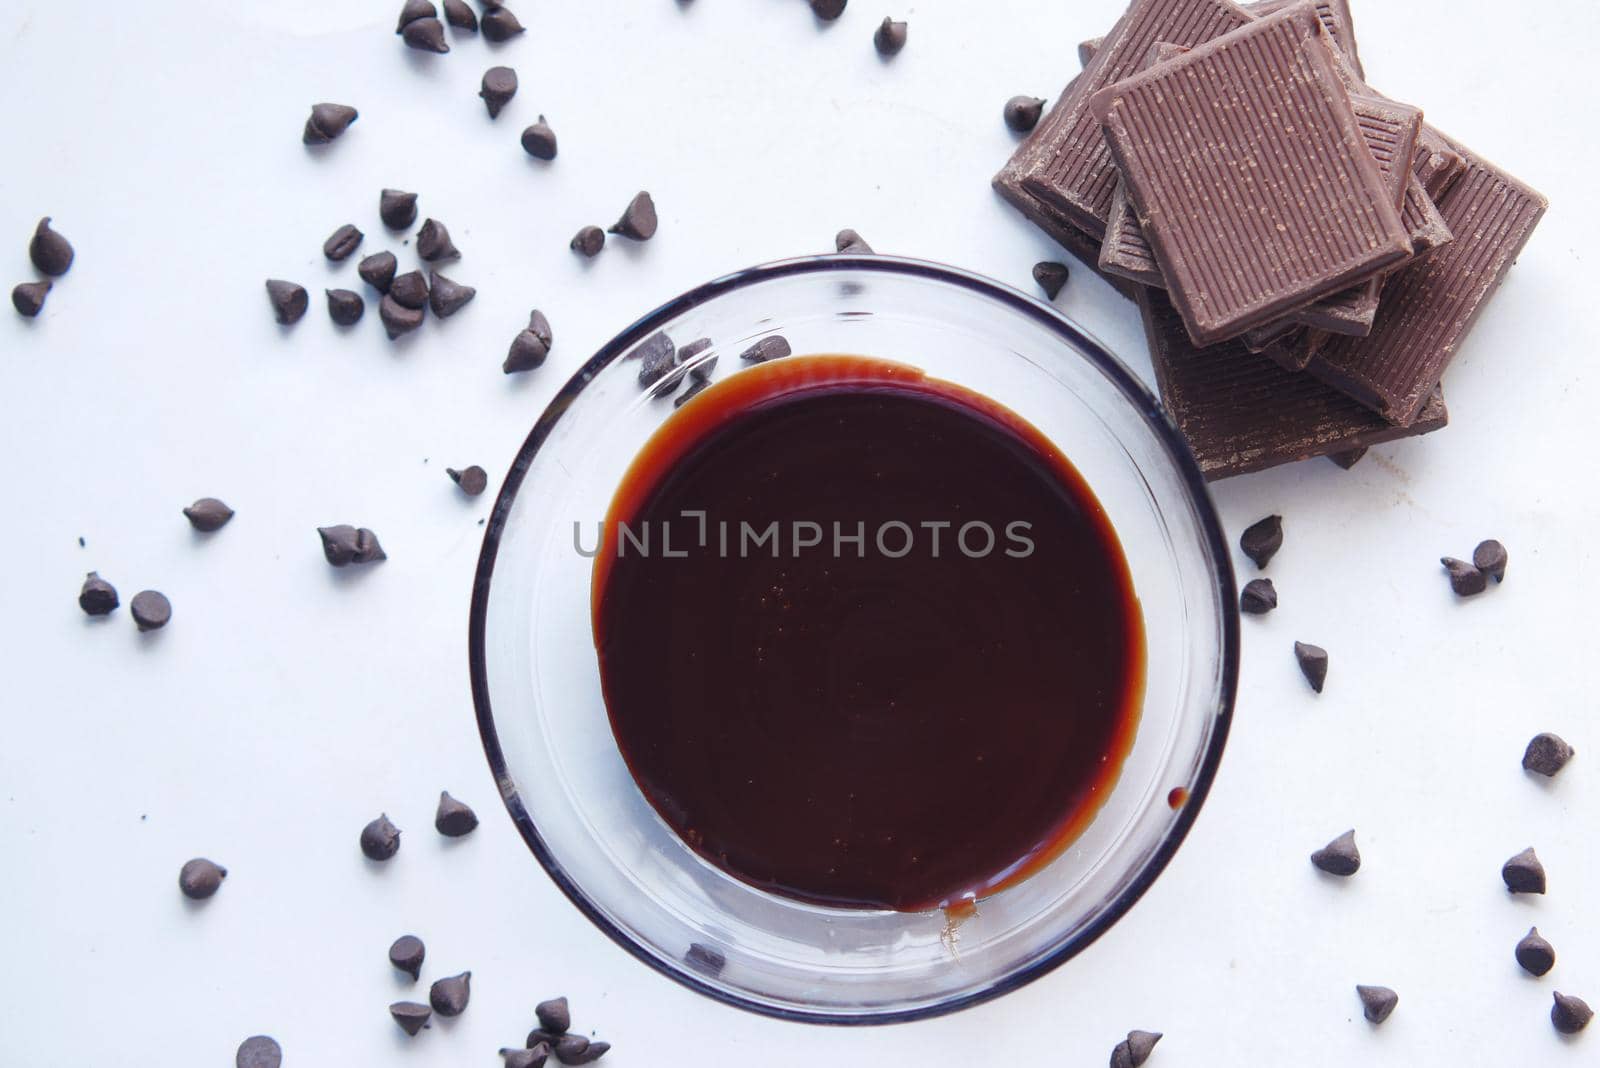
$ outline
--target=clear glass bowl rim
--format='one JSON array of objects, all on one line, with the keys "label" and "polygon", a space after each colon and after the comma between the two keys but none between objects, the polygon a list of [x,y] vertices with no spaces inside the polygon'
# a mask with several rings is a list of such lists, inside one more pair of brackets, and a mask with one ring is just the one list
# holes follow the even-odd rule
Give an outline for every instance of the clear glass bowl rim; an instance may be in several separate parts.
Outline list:
[{"label": "clear glass bowl rim", "polygon": [[[1054,307],[1005,284],[967,270],[929,261],[885,255],[824,254],[769,262],[721,276],[696,287],[648,312],[607,342],[555,394],[532,428],[507,472],[486,525],[471,596],[468,651],[472,697],[482,745],[503,802],[527,846],[563,894],[594,925],[631,956],[678,983],[716,1001],[765,1016],[797,1022],[849,1026],[901,1023],[943,1015],[996,998],[1043,976],[1088,947],[1134,906],[1165,868],[1191,828],[1211,788],[1229,733],[1236,696],[1240,649],[1237,591],[1226,540],[1203,476],[1184,439],[1147,386],[1103,344]],[[1006,306],[1057,333],[1107,377],[1162,443],[1196,515],[1221,600],[1222,629],[1220,685],[1213,732],[1187,799],[1171,828],[1124,890],[1081,931],[1032,965],[1002,976],[983,989],[912,1009],[851,1014],[825,1014],[763,1003],[706,983],[687,967],[657,957],[607,920],[548,848],[509,771],[495,725],[487,674],[486,633],[490,588],[502,533],[527,471],[553,427],[590,381],[640,342],[695,307],[735,291],[789,276],[839,272],[899,274],[948,285]]]}]

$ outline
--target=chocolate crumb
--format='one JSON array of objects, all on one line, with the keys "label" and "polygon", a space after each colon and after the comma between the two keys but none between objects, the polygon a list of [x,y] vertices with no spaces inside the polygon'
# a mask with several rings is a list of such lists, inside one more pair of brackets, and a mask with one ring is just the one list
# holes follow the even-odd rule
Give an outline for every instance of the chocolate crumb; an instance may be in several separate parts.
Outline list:
[{"label": "chocolate crumb", "polygon": [[558,1036],[568,1031],[571,1025],[570,1007],[567,998],[563,996],[541,1002],[535,1008],[535,1013],[540,1025],[540,1029],[549,1034]]},{"label": "chocolate crumb", "polygon": [[752,363],[761,363],[788,356],[792,351],[789,342],[781,335],[770,335],[761,339],[740,354],[740,359]]},{"label": "chocolate crumb", "polygon": [[198,500],[181,510],[196,530],[207,533],[214,532],[226,524],[236,513],[222,501],[216,498],[206,497]]},{"label": "chocolate crumb", "polygon": [[407,1035],[416,1036],[427,1024],[433,1012],[428,1005],[410,1001],[402,1001],[391,1004],[389,1008],[392,1017]]},{"label": "chocolate crumb", "polygon": [[170,602],[164,594],[154,590],[144,590],[134,596],[130,603],[130,613],[138,628],[142,632],[158,630],[164,627],[170,620],[172,612]]},{"label": "chocolate crumb", "polygon": [[525,128],[521,135],[521,144],[527,154],[537,159],[548,161],[555,159],[557,155],[557,140],[555,132],[548,124],[545,116],[541,114],[536,123]]},{"label": "chocolate crumb", "polygon": [[1049,300],[1054,301],[1069,280],[1069,268],[1063,263],[1051,261],[1042,261],[1035,264],[1032,270],[1032,277],[1046,295]]},{"label": "chocolate crumb", "polygon": [[1467,597],[1482,593],[1487,587],[1488,578],[1484,573],[1469,563],[1455,558],[1442,557],[1441,562],[1448,574],[1452,591],[1459,597]]},{"label": "chocolate crumb", "polygon": [[81,588],[78,600],[81,609],[90,616],[104,616],[116,609],[120,603],[115,589],[111,584],[100,577],[97,572],[90,571]]},{"label": "chocolate crumb", "polygon": [[505,66],[497,66],[487,69],[482,78],[479,96],[484,100],[486,108],[491,119],[495,118],[516,94],[518,87],[517,75],[512,68]]},{"label": "chocolate crumb", "polygon": [[1508,860],[1502,867],[1502,877],[1509,891],[1515,894],[1544,894],[1546,890],[1546,873],[1533,848],[1529,847]]},{"label": "chocolate crumb", "polygon": [[487,488],[488,480],[485,470],[481,466],[473,465],[461,470],[447,468],[447,474],[460,488],[468,497],[475,497],[481,494]]},{"label": "chocolate crumb", "polygon": [[1110,1060],[1111,1068],[1138,1068],[1149,1059],[1155,1046],[1163,1036],[1162,1033],[1137,1030],[1129,1031],[1126,1038],[1114,1047]]},{"label": "chocolate crumb", "polygon": [[317,528],[322,541],[326,559],[333,567],[343,567],[353,564],[362,564],[386,560],[386,555],[373,532],[366,528],[359,528],[346,524]]},{"label": "chocolate crumb", "polygon": [[1517,963],[1527,972],[1533,975],[1542,977],[1553,968],[1555,961],[1555,951],[1553,946],[1540,935],[1536,927],[1530,927],[1529,931],[1516,945],[1514,953]]},{"label": "chocolate crumb", "polygon": [[13,288],[11,297],[14,308],[21,315],[28,318],[37,317],[53,284],[48,280],[41,281],[20,283]]},{"label": "chocolate crumb", "polygon": [[1330,453],[1328,458],[1341,468],[1348,470],[1361,460],[1368,452],[1368,447],[1362,446],[1353,449]]},{"label": "chocolate crumb", "polygon": [[833,21],[841,16],[847,4],[847,0],[810,0],[810,7],[817,18],[826,21]]},{"label": "chocolate crumb", "polygon": [[193,900],[205,900],[213,896],[220,887],[227,874],[226,869],[205,858],[195,858],[186,862],[180,870],[178,884],[184,896]]},{"label": "chocolate crumb", "polygon": [[1030,132],[1037,124],[1042,114],[1045,103],[1045,99],[1024,95],[1016,95],[1007,101],[1003,110],[1004,121],[1011,130],[1020,133]]},{"label": "chocolate crumb", "polygon": [[442,0],[442,4],[445,20],[450,26],[468,33],[478,32],[478,19],[470,6],[463,0]]},{"label": "chocolate crumb", "polygon": [[392,966],[398,970],[410,975],[414,982],[420,977],[420,971],[425,959],[426,951],[425,946],[420,938],[408,934],[398,938],[392,943],[388,953],[388,958]]},{"label": "chocolate crumb", "polygon": [[1278,604],[1278,598],[1271,579],[1261,578],[1251,580],[1244,585],[1240,597],[1240,610],[1248,614],[1264,614],[1276,608]]},{"label": "chocolate crumb", "polygon": [[1361,860],[1352,829],[1339,836],[1311,854],[1311,863],[1320,870],[1329,874],[1341,877],[1353,876],[1361,867]]},{"label": "chocolate crumb", "polygon": [[646,241],[654,236],[658,227],[658,217],[652,196],[646,191],[640,191],[630,202],[622,217],[610,228],[609,232],[638,241]]},{"label": "chocolate crumb", "polygon": [[410,308],[401,303],[391,294],[385,294],[381,299],[379,305],[379,315],[389,339],[393,341],[420,328],[425,318],[424,313],[420,308]]},{"label": "chocolate crumb", "polygon": [[1498,583],[1503,581],[1509,557],[1504,546],[1497,540],[1490,539],[1482,542],[1475,548],[1473,555],[1473,565],[1481,571],[1493,578]]},{"label": "chocolate crumb", "polygon": [[302,140],[305,145],[319,145],[328,143],[340,137],[358,117],[358,110],[347,105],[323,102],[312,105],[310,114],[304,126]]},{"label": "chocolate crumb", "polygon": [[1242,550],[1255,564],[1259,568],[1265,568],[1270,559],[1279,551],[1283,542],[1282,517],[1277,515],[1270,515],[1249,526],[1241,535],[1239,544]]},{"label": "chocolate crumb", "polygon": [[440,1016],[451,1017],[460,1015],[466,1009],[470,996],[470,982],[471,972],[467,971],[456,975],[438,980],[430,986],[429,999],[432,1007]]},{"label": "chocolate crumb", "polygon": [[268,279],[266,285],[270,302],[277,322],[282,325],[292,325],[302,318],[309,306],[309,298],[306,290],[298,284],[282,280]]},{"label": "chocolate crumb", "polygon": [[397,260],[393,253],[384,251],[366,257],[359,262],[357,271],[362,280],[381,293],[388,293],[397,271]]},{"label": "chocolate crumb", "polygon": [[434,219],[428,218],[423,223],[416,236],[416,249],[420,258],[429,263],[444,260],[452,260],[460,257],[460,253],[453,243],[445,226]]},{"label": "chocolate crumb", "polygon": [[837,253],[866,255],[875,252],[855,229],[846,228],[837,232],[835,240],[835,249]]},{"label": "chocolate crumb", "polygon": [[880,56],[889,57],[898,54],[906,44],[908,33],[907,23],[903,21],[896,21],[886,16],[874,33],[874,45]]},{"label": "chocolate crumb", "polygon": [[442,319],[450,317],[473,299],[476,294],[475,288],[458,283],[434,271],[430,273],[429,305],[435,316]]},{"label": "chocolate crumb", "polygon": [[1356,990],[1362,1004],[1364,1017],[1373,1024],[1381,1024],[1391,1015],[1398,1003],[1398,995],[1392,989],[1382,986],[1357,985]]},{"label": "chocolate crumb", "polygon": [[282,1051],[280,1045],[269,1036],[257,1035],[248,1038],[241,1043],[236,1052],[236,1068],[280,1068],[282,1061]]},{"label": "chocolate crumb", "polygon": [[536,309],[530,314],[529,325],[514,338],[501,368],[506,375],[535,369],[542,365],[553,346],[553,335],[549,322],[542,312]]},{"label": "chocolate crumb", "polygon": [[453,838],[462,837],[471,833],[478,825],[478,819],[475,813],[469,806],[455,798],[446,791],[441,793],[436,810],[435,819],[435,828],[442,835]]},{"label": "chocolate crumb", "polygon": [[1537,735],[1527,744],[1522,760],[1522,765],[1525,770],[1549,777],[1556,775],[1575,754],[1575,750],[1563,739],[1553,733],[1545,732]]},{"label": "chocolate crumb", "polygon": [[445,38],[444,24],[438,19],[430,17],[416,19],[406,24],[401,31],[404,43],[412,49],[438,54],[448,53],[450,48]]},{"label": "chocolate crumb", "polygon": [[525,28],[510,10],[497,2],[482,15],[481,30],[486,39],[494,43],[502,43],[519,34],[523,33]]},{"label": "chocolate crumb", "polygon": [[584,256],[591,258],[598,254],[603,248],[605,243],[605,232],[599,227],[592,225],[588,225],[581,228],[572,239],[569,244],[570,248]]},{"label": "chocolate crumb", "polygon": [[410,226],[415,220],[418,214],[417,202],[419,194],[387,188],[380,191],[379,215],[384,224],[391,229],[402,230]]},{"label": "chocolate crumb", "polygon": [[346,289],[330,289],[325,292],[330,319],[338,326],[352,326],[363,317],[365,308],[364,300],[359,293]]},{"label": "chocolate crumb", "polygon": [[1322,693],[1328,669],[1328,653],[1322,647],[1297,641],[1294,644],[1295,656],[1304,676],[1315,692]]},{"label": "chocolate crumb", "polygon": [[359,837],[359,842],[362,853],[373,861],[387,861],[397,853],[400,846],[401,831],[387,818],[386,814],[382,814],[364,826]]},{"label": "chocolate crumb", "polygon": [[1556,1030],[1563,1034],[1575,1034],[1585,1029],[1594,1015],[1593,1011],[1584,1000],[1578,997],[1554,992],[1551,1013],[1552,1023]]}]

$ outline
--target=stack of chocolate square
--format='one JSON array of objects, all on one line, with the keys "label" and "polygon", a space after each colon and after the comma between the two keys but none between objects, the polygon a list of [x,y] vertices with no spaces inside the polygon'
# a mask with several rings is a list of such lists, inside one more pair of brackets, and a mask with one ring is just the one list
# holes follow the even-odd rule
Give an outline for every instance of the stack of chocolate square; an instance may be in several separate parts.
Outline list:
[{"label": "stack of chocolate square", "polygon": [[1420,109],[1385,98],[1365,83],[1346,0],[1268,1],[1243,8],[1227,0],[1136,0],[1105,37],[1079,46],[1084,68],[994,181],[1001,194],[1140,305],[1161,397],[1209,479],[1222,478],[1320,454],[1347,458],[1375,443],[1438,429],[1447,421],[1440,376],[1542,216],[1547,201],[1533,189],[1424,122]]}]

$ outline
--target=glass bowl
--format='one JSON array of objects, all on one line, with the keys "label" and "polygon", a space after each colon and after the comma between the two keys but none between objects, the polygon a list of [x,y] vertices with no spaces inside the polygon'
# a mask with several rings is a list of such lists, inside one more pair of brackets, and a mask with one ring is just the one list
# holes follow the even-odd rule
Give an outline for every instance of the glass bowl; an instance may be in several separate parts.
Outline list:
[{"label": "glass bowl", "polygon": [[[719,1001],[782,1018],[837,1024],[887,1023],[952,1011],[1012,990],[1074,956],[1127,911],[1161,872],[1190,827],[1219,765],[1234,702],[1239,644],[1234,579],[1222,532],[1196,463],[1149,391],[1097,341],[1050,307],[1009,287],[947,266],[892,257],[831,255],[772,263],[714,280],[652,311],[603,347],[555,396],[512,463],[487,526],[472,596],[469,645],[474,702],[484,748],[508,810],[534,855],[574,905],[629,953],[666,975]],[[1148,674],[1137,732],[1119,777],[1092,822],[1047,866],[962,913],[847,910],[805,903],[753,888],[710,865],[677,837],[636,788],[615,743],[602,697],[590,613],[591,552],[597,528],[628,465],[675,404],[640,388],[631,349],[658,330],[679,341],[712,338],[716,380],[742,372],[738,354],[764,336],[782,333],[797,353],[859,354],[907,363],[997,400],[1031,422],[1069,457],[1103,504],[1122,543],[1144,618]]]}]

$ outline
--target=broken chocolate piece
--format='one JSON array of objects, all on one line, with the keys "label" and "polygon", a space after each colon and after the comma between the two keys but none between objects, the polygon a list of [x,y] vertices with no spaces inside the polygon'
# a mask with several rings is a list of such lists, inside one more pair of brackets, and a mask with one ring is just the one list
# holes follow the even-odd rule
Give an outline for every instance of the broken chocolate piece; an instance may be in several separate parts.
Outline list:
[{"label": "broken chocolate piece", "polygon": [[1320,694],[1323,689],[1328,667],[1328,654],[1322,647],[1297,641],[1294,644],[1295,656],[1303,674],[1314,691]]},{"label": "broken chocolate piece", "polygon": [[1502,867],[1502,877],[1510,893],[1521,893],[1542,894],[1546,893],[1546,873],[1533,848],[1529,847],[1508,860]]},{"label": "broken chocolate piece", "polygon": [[1545,732],[1537,735],[1527,744],[1522,760],[1522,766],[1525,770],[1548,777],[1553,777],[1565,766],[1575,753],[1574,749],[1560,737],[1552,733]]},{"label": "broken chocolate piece", "polygon": [[1357,448],[1329,454],[1328,458],[1342,469],[1349,470],[1367,454],[1368,448],[1364,446]]},{"label": "broken chocolate piece", "polygon": [[392,229],[399,230],[409,227],[416,219],[418,212],[417,206],[418,194],[388,188],[381,190],[379,210],[380,217],[386,226]]},{"label": "broken chocolate piece", "polygon": [[653,199],[647,191],[640,191],[630,202],[622,217],[610,228],[609,232],[638,241],[648,240],[654,236],[658,227],[658,218]]},{"label": "broken chocolate piece", "polygon": [[186,862],[180,870],[178,882],[181,891],[185,897],[194,900],[205,900],[213,896],[220,887],[227,874],[226,869],[205,858],[196,858]]},{"label": "broken chocolate piece", "polygon": [[429,997],[430,1003],[435,1012],[444,1017],[452,1017],[460,1015],[467,1007],[470,997],[470,983],[471,973],[469,971],[435,981],[430,988]]},{"label": "broken chocolate piece", "polygon": [[1111,1068],[1140,1068],[1149,1058],[1155,1046],[1163,1036],[1160,1032],[1133,1030],[1128,1032],[1126,1038],[1113,1049],[1110,1060]]},{"label": "broken chocolate piece", "polygon": [[1240,537],[1240,548],[1255,564],[1258,568],[1265,568],[1270,559],[1278,552],[1283,543],[1282,517],[1278,515],[1269,515],[1246,528]]},{"label": "broken chocolate piece", "polygon": [[1311,862],[1320,870],[1329,874],[1341,877],[1353,876],[1361,867],[1361,860],[1352,829],[1339,836],[1320,849],[1311,854]]},{"label": "broken chocolate piece", "polygon": [[1356,990],[1363,1007],[1363,1014],[1368,1021],[1374,1024],[1381,1024],[1392,1014],[1398,1002],[1398,996],[1392,989],[1382,986],[1357,985]]},{"label": "broken chocolate piece", "polygon": [[393,1019],[407,1035],[414,1036],[427,1025],[433,1010],[427,1005],[409,1001],[401,1001],[390,1005],[389,1010]]},{"label": "broken chocolate piece", "polygon": [[1504,546],[1496,540],[1491,539],[1481,542],[1473,551],[1473,566],[1493,578],[1496,583],[1503,581],[1508,561],[1508,555]]},{"label": "broken chocolate piece", "polygon": [[1241,611],[1248,614],[1265,614],[1277,607],[1278,599],[1273,583],[1270,579],[1261,578],[1251,580],[1244,585],[1239,602]]},{"label": "broken chocolate piece", "polygon": [[309,298],[306,290],[298,284],[282,280],[268,279],[266,285],[270,302],[277,322],[282,325],[292,325],[302,318],[309,306]]},{"label": "broken chocolate piece", "polygon": [[97,572],[90,571],[81,588],[78,600],[81,609],[89,616],[105,616],[118,607],[119,603],[117,592],[111,584],[100,577]]},{"label": "broken chocolate piece", "polygon": [[740,359],[751,363],[761,363],[788,356],[793,352],[787,339],[780,335],[770,335],[761,339],[740,353]]},{"label": "broken chocolate piece", "polygon": [[1584,1030],[1594,1015],[1593,1011],[1584,1000],[1578,997],[1555,992],[1553,996],[1554,1001],[1551,1011],[1551,1021],[1557,1031],[1563,1034],[1575,1034]]},{"label": "broken chocolate piece", "polygon": [[1041,118],[1046,101],[1041,98],[1024,95],[1019,95],[1008,99],[1003,110],[1003,117],[1007,126],[1015,132],[1026,133],[1032,130]]},{"label": "broken chocolate piece", "polygon": [[1033,279],[1044,292],[1050,301],[1054,301],[1069,279],[1069,270],[1066,264],[1052,261],[1043,261],[1035,264],[1032,270]]},{"label": "broken chocolate piece", "polygon": [[468,835],[478,826],[478,818],[471,808],[446,792],[441,792],[435,815],[435,828],[443,836],[456,838]]},{"label": "broken chocolate piece", "polygon": [[1516,944],[1514,955],[1517,962],[1524,970],[1535,976],[1543,976],[1553,968],[1555,961],[1554,947],[1540,935],[1536,927],[1530,927],[1528,933]]},{"label": "broken chocolate piece", "polygon": [[1449,557],[1441,557],[1441,563],[1447,572],[1452,591],[1459,597],[1466,597],[1482,593],[1487,587],[1487,576],[1472,565],[1464,561]]},{"label": "broken chocolate piece", "polygon": [[71,245],[61,234],[51,228],[51,217],[44,217],[39,220],[29,244],[29,257],[34,266],[44,274],[54,277],[67,273],[76,255]]},{"label": "broken chocolate piece", "polygon": [[357,273],[363,280],[381,293],[387,293],[396,275],[397,267],[397,259],[391,252],[384,251],[366,257],[358,263]]},{"label": "broken chocolate piece", "polygon": [[197,500],[191,505],[181,510],[196,530],[209,533],[218,530],[234,516],[234,511],[222,501],[216,498],[206,497]]},{"label": "broken chocolate piece", "polygon": [[553,346],[553,334],[549,323],[543,313],[536,309],[530,314],[529,325],[514,338],[502,367],[503,373],[510,374],[532,370],[542,365]]},{"label": "broken chocolate piece", "polygon": [[497,117],[506,104],[515,96],[518,86],[517,75],[512,68],[504,66],[496,66],[489,69],[483,74],[479,96],[484,100],[486,108],[491,119]]},{"label": "broken chocolate piece", "polygon": [[362,853],[369,859],[380,862],[390,860],[399,850],[401,832],[388,818],[385,813],[365,825],[359,837],[359,842]]},{"label": "broken chocolate piece", "polygon": [[391,945],[388,955],[390,963],[397,969],[410,975],[415,982],[420,976],[420,971],[425,958],[425,946],[420,938],[408,934],[397,938]]}]

